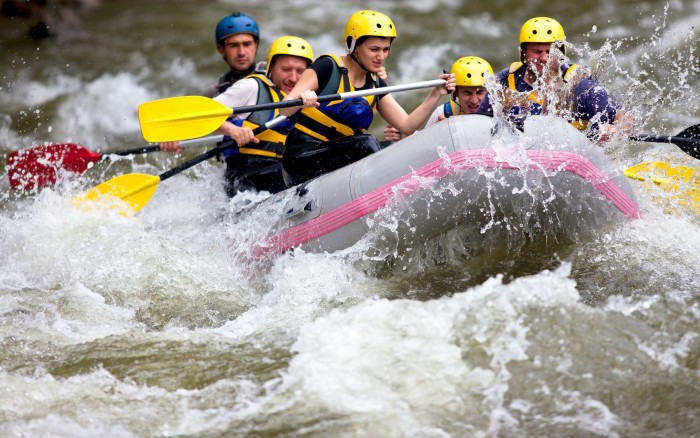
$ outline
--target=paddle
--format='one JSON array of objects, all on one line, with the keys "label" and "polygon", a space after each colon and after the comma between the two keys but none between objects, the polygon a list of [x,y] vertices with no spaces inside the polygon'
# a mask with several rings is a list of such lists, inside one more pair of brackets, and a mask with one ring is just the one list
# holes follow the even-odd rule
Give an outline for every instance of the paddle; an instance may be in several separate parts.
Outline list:
[{"label": "paddle", "polygon": [[627,177],[639,180],[644,181],[648,178],[653,182],[657,184],[663,185],[671,183],[688,183],[693,179],[696,169],[692,167],[682,166],[672,166],[668,163],[664,162],[643,162],[627,168],[624,172]]},{"label": "paddle", "polygon": [[[203,136],[219,128],[226,119],[231,115],[303,105],[302,98],[256,105],[243,106],[232,109],[210,98],[199,96],[181,96],[145,102],[139,106],[138,114],[143,136],[148,142],[157,142],[174,141]],[[319,96],[317,102],[326,102],[351,98],[433,87],[445,84],[443,79],[355,91],[336,94]]]},{"label": "paddle", "polygon": [[[695,169],[687,166],[672,166],[668,163],[662,162],[643,162],[627,168],[624,173],[627,177],[643,181],[648,179],[668,190],[681,190],[679,184],[687,186],[694,176]],[[685,129],[675,136],[657,136],[645,134],[638,134],[630,137],[631,140],[648,142],[665,143],[671,143],[676,145],[684,152],[696,159],[700,159],[700,125],[695,125]],[[685,191],[685,194],[700,202],[700,194],[696,188],[697,184],[693,181],[692,187]]]},{"label": "paddle", "polygon": [[[236,145],[235,141],[230,140],[204,153],[157,176],[144,174],[126,174],[111,179],[91,189],[86,194],[73,198],[73,205],[84,210],[114,208],[122,215],[129,215],[139,211],[146,205],[155,192],[159,183],[197,164],[215,156]],[[256,135],[285,121],[285,116],[278,117],[257,128],[252,132]]]},{"label": "paddle", "polygon": [[[55,184],[61,172],[71,172],[81,175],[91,168],[93,164],[101,160],[109,159],[110,154],[124,156],[160,151],[160,146],[154,144],[137,148],[101,154],[75,143],[61,143],[32,147],[11,152],[7,159],[7,170],[11,188],[15,190],[29,190]],[[180,142],[181,146],[191,146],[201,144],[220,142],[223,138],[222,134]]]},{"label": "paddle", "polygon": [[681,165],[677,166],[672,166],[668,163],[664,162],[643,162],[630,167],[625,170],[625,176],[645,182],[648,179],[662,188],[667,192],[675,192],[671,199],[678,199],[680,205],[690,205],[696,212],[700,214],[700,186],[696,176],[696,168]]},{"label": "paddle", "polygon": [[658,136],[646,134],[639,134],[629,137],[632,140],[636,141],[662,143],[672,143],[679,147],[682,151],[696,159],[700,159],[700,124],[689,127],[675,136]]}]

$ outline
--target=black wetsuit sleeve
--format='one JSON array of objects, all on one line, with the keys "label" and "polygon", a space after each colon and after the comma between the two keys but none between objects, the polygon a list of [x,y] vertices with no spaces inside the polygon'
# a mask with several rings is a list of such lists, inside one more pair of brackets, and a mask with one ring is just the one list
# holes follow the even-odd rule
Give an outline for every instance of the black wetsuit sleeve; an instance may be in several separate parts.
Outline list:
[{"label": "black wetsuit sleeve", "polygon": [[332,75],[335,65],[331,57],[323,56],[316,60],[308,67],[312,69],[316,72],[318,80],[318,91],[323,90],[327,85]]},{"label": "black wetsuit sleeve", "polygon": [[[313,62],[309,67],[315,71],[317,75],[318,85],[317,94],[327,86],[336,66],[331,57],[323,56]],[[364,87],[357,89],[362,90],[373,88],[373,80],[370,74],[368,72]],[[378,87],[385,87],[388,85],[383,79],[377,78]],[[380,94],[377,99],[380,99],[387,94]]]}]

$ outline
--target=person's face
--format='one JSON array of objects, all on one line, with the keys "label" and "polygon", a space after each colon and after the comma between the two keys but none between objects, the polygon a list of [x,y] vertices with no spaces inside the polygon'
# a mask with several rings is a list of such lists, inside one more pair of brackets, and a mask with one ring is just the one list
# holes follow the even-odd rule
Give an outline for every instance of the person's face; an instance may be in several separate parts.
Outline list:
[{"label": "person's face", "polygon": [[273,64],[270,68],[270,79],[275,85],[285,93],[289,93],[294,87],[302,74],[306,69],[309,61],[300,57],[288,55],[276,55],[273,60]]},{"label": "person's face", "polygon": [[254,64],[258,46],[252,34],[238,34],[227,37],[222,44],[217,46],[219,52],[232,70],[240,72],[246,72]]},{"label": "person's face", "polygon": [[486,94],[486,88],[475,86],[458,86],[456,90],[456,98],[460,106],[465,113],[475,113]]},{"label": "person's face", "polygon": [[[525,63],[528,65],[529,69],[539,76],[543,75],[545,67],[550,57],[550,52],[554,44],[550,43],[529,43],[525,45]],[[552,71],[557,71],[559,67],[557,60],[553,56],[550,65]]]},{"label": "person's face", "polygon": [[391,39],[382,37],[368,37],[360,45],[356,47],[355,55],[362,65],[371,73],[376,73],[380,70],[389,54],[391,46]]}]

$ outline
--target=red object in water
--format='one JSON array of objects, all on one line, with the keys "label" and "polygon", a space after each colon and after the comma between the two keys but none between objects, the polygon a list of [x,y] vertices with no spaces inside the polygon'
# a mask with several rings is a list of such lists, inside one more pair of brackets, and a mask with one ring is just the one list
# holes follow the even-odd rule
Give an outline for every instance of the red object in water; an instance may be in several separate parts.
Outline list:
[{"label": "red object in water", "polygon": [[75,143],[61,143],[23,149],[11,152],[8,156],[7,163],[7,169],[11,188],[15,190],[29,190],[55,184],[58,180],[69,172],[81,175],[89,169],[91,165],[101,159],[102,155]]}]

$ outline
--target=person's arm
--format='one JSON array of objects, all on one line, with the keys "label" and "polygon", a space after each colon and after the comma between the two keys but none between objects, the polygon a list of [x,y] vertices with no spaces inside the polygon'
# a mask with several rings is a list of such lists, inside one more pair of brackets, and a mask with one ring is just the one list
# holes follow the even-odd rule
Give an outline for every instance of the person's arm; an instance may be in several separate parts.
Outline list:
[{"label": "person's arm", "polygon": [[[257,80],[250,78],[239,80],[224,92],[214,98],[214,100],[231,108],[253,105],[257,104],[257,97],[259,93],[259,84]],[[255,138],[251,128],[238,126],[227,120],[215,131],[218,134],[226,135],[232,138],[239,146],[243,146],[249,143],[259,143],[259,139]],[[236,119],[246,119],[250,113],[243,113],[235,116]]]},{"label": "person's arm", "polygon": [[[252,78],[248,78],[237,81],[222,93],[212,99],[232,109],[243,106],[253,105],[257,104],[257,98],[259,91],[258,81]],[[236,115],[237,118],[245,119],[251,113],[245,113]]]},{"label": "person's arm", "polygon": [[452,74],[441,74],[437,78],[446,80],[447,84],[434,87],[420,105],[409,114],[398,104],[390,93],[381,98],[378,104],[378,110],[380,114],[388,123],[396,128],[404,135],[411,135],[426,121],[437,105],[441,97],[453,92],[455,88],[455,76]]},{"label": "person's arm", "polygon": [[180,141],[172,141],[170,142],[161,142],[159,145],[160,150],[162,151],[171,153],[176,154],[181,154],[184,150],[180,145]]},{"label": "person's arm", "polygon": [[393,142],[401,140],[402,136],[400,132],[395,128],[391,125],[387,124],[384,130],[384,141],[389,142]]},{"label": "person's arm", "polygon": [[432,125],[440,121],[445,120],[444,109],[444,105],[441,104],[436,108],[435,109],[426,122],[425,127],[431,126]]},{"label": "person's arm", "polygon": [[595,138],[598,143],[605,143],[617,135],[623,134],[628,136],[632,134],[635,120],[631,114],[624,111],[621,104],[614,99],[604,87],[599,84],[594,80],[589,78],[581,81],[577,86],[575,90],[576,100],[579,105],[579,111],[584,112],[586,117],[592,125],[587,128],[590,130],[597,131]]},{"label": "person's arm", "polygon": [[377,73],[377,77],[385,82],[388,77],[386,70],[384,66],[383,65]]},{"label": "person's arm", "polygon": [[235,141],[238,146],[243,146],[249,143],[259,143],[259,139],[255,137],[251,128],[249,127],[241,127],[234,124],[226,120],[215,132],[218,134],[226,135],[230,137]]},{"label": "person's arm", "polygon": [[[318,88],[318,77],[316,71],[311,68],[307,68],[304,72],[297,83],[287,96],[282,100],[292,100],[301,98],[303,102],[303,107],[315,107],[319,106],[317,99],[316,91]],[[280,108],[280,114],[290,117],[302,108],[300,106]]]},{"label": "person's arm", "polygon": [[606,123],[599,125],[597,140],[598,143],[604,143],[619,135],[623,135],[627,137],[633,134],[635,119],[633,115],[622,111],[617,111],[612,123]]}]

